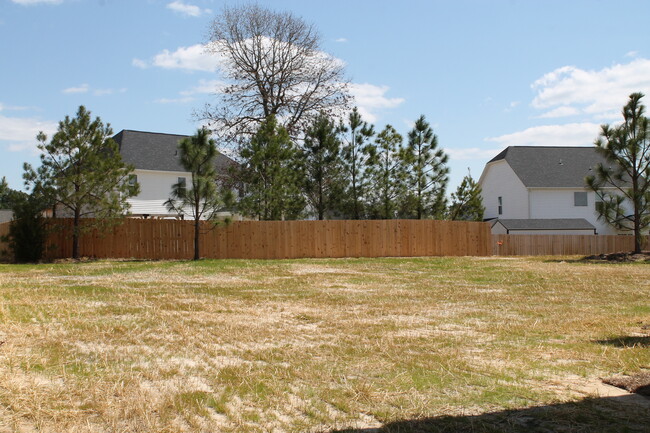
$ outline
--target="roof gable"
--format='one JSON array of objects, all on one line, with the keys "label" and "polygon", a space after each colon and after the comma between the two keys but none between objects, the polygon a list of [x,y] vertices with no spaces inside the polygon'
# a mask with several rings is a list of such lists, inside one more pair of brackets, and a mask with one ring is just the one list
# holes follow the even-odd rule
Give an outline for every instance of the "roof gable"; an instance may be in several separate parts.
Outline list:
[{"label": "roof gable", "polygon": [[[189,136],[171,134],[126,130],[122,130],[112,138],[118,143],[121,156],[125,163],[133,165],[136,169],[185,172],[188,171],[182,166],[178,152],[178,143]],[[227,174],[228,168],[237,163],[219,152],[214,163],[219,174]]]},{"label": "roof gable", "polygon": [[600,163],[608,165],[607,160],[596,151],[596,147],[557,147],[535,146],[509,146],[487,163],[505,160],[526,187],[551,188],[585,188],[585,177],[593,174],[595,166]]}]

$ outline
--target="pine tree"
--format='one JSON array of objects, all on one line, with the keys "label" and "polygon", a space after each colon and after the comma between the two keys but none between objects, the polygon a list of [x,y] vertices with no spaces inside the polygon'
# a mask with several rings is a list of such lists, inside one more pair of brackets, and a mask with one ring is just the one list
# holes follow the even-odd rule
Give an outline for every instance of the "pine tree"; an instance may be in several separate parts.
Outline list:
[{"label": "pine tree", "polygon": [[[118,223],[120,218],[128,211],[128,198],[138,194],[139,185],[127,182],[133,168],[122,161],[117,144],[110,138],[113,133],[109,124],[104,125],[99,117],[91,121],[91,113],[80,105],[75,118],[66,117],[59,123],[58,130],[48,144],[46,134],[40,132],[37,137],[41,153],[41,166],[35,171],[29,164],[25,164],[25,179],[27,184],[47,197],[47,200],[62,210],[63,216],[68,215],[73,218],[72,255],[75,259],[79,257],[79,239],[83,233],[93,229],[106,229]],[[93,217],[93,220],[84,219],[82,224],[83,217]]]},{"label": "pine tree", "polygon": [[369,154],[367,174],[368,180],[372,186],[368,194],[369,198],[370,216],[374,218],[385,219],[395,218],[398,205],[398,200],[404,193],[404,181],[405,175],[402,154],[402,146],[403,138],[391,125],[387,125],[384,130],[377,135],[375,146],[369,147]]},{"label": "pine tree", "polygon": [[200,245],[201,219],[217,223],[218,213],[231,199],[231,194],[229,190],[220,191],[217,182],[217,174],[215,166],[215,160],[218,155],[215,141],[210,138],[210,132],[204,128],[200,128],[194,136],[186,138],[180,141],[179,146],[180,161],[185,170],[191,173],[191,182],[189,189],[185,182],[172,185],[171,197],[165,203],[168,210],[176,212],[180,215],[189,215],[194,221],[194,260],[198,260],[200,256]]},{"label": "pine tree", "polygon": [[246,193],[239,203],[240,210],[247,215],[256,217],[262,220],[270,220],[297,219],[302,213],[305,206],[304,198],[301,193],[303,181],[303,169],[298,158],[298,151],[284,127],[278,125],[274,116],[270,116],[267,120],[263,122],[257,132],[250,141],[244,144],[240,150],[240,154],[243,164],[239,174],[241,179],[245,182]]},{"label": "pine tree", "polygon": [[643,93],[632,93],[623,109],[624,122],[616,126],[602,125],[600,136],[595,143],[598,152],[608,160],[608,167],[600,163],[596,168],[596,175],[587,177],[585,182],[602,200],[597,209],[600,218],[617,229],[623,231],[631,231],[635,236],[634,251],[640,253],[643,245],[643,233],[650,225],[650,163],[650,131],[648,118],[644,115],[645,107],[641,102]]},{"label": "pine tree", "polygon": [[445,193],[448,181],[448,169],[446,165],[448,158],[442,149],[438,149],[437,137],[423,115],[415,123],[414,128],[408,133],[408,144],[404,153],[405,162],[409,167],[407,178],[408,192],[404,198],[402,209],[404,216],[417,219],[430,218],[443,218],[446,207]]},{"label": "pine tree", "polygon": [[480,185],[472,178],[471,173],[468,172],[455,192],[451,196],[451,204],[448,211],[449,219],[452,220],[477,221],[482,221],[485,209],[482,202]]},{"label": "pine tree", "polygon": [[357,220],[362,218],[364,214],[364,204],[366,189],[366,184],[364,178],[364,170],[368,157],[368,147],[367,142],[374,134],[374,130],[373,126],[362,120],[356,106],[348,116],[348,124],[340,128],[344,132],[349,132],[349,137],[346,144],[343,148],[343,157],[346,180],[348,187],[346,192],[347,202],[345,206],[347,215],[351,218]]},{"label": "pine tree", "polygon": [[340,209],[340,202],[343,193],[342,164],[340,152],[341,148],[341,143],[338,137],[338,129],[332,120],[323,113],[315,119],[306,132],[304,141],[303,160],[305,168],[305,191],[308,202],[314,210],[318,219],[322,220],[328,215],[339,213]]}]

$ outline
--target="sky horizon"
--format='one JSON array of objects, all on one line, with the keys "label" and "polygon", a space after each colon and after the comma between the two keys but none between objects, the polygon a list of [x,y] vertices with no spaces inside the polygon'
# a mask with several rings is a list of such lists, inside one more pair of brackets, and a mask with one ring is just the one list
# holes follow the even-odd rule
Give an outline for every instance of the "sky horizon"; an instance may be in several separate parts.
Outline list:
[{"label": "sky horizon", "polygon": [[[355,101],[365,119],[379,131],[391,123],[405,138],[414,120],[424,114],[449,157],[451,194],[469,170],[477,180],[486,162],[508,145],[590,146],[598,136],[601,124],[621,121],[620,111],[632,92],[650,93],[650,53],[645,46],[650,37],[650,29],[640,18],[650,15],[650,1],[520,1],[516,0],[472,1],[349,1],[308,2],[293,0],[258,1],[258,5],[290,12],[315,25],[322,37],[322,49],[344,62]],[[217,60],[204,53],[210,23],[225,5],[236,5],[244,2],[205,0],[0,0],[0,33],[2,56],[0,103],[0,177],[6,176],[11,188],[22,189],[22,162],[38,165],[36,134],[43,129],[50,137],[65,115],[73,116],[81,104],[118,132],[123,129],[191,135],[200,125],[191,114],[210,101],[221,82]]]}]

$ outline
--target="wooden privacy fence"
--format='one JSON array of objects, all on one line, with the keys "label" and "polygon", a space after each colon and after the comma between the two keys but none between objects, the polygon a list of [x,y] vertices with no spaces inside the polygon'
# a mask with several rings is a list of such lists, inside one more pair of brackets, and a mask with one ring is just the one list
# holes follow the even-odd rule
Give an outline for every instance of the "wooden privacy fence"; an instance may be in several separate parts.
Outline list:
[{"label": "wooden privacy fence", "polygon": [[[422,220],[369,220],[355,221],[238,221],[209,230],[209,224],[204,224],[200,240],[201,256],[207,258],[280,259],[291,258],[354,257],[467,256],[486,256],[491,254],[490,242],[491,238],[489,223]],[[80,240],[80,255],[99,258],[174,259],[189,259],[193,257],[193,221],[125,219],[123,223],[104,235],[95,231],[82,236]],[[50,223],[63,226],[63,230],[53,231],[48,240],[48,259],[71,257],[71,221],[59,219]]]},{"label": "wooden privacy fence", "polygon": [[634,247],[634,236],[610,235],[512,235],[498,234],[492,236],[492,254],[501,256],[518,255],[590,255],[628,251],[632,251]]},{"label": "wooden privacy fence", "polygon": [[8,223],[0,223],[0,259],[2,259],[5,254],[9,255],[9,247],[7,243],[3,242],[2,238],[9,234],[9,227],[10,223],[6,222]]}]

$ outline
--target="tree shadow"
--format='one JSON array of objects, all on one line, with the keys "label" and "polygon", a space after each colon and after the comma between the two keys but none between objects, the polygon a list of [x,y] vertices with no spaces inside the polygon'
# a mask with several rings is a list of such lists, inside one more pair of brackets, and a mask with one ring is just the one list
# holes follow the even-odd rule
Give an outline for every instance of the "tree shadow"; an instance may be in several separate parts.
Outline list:
[{"label": "tree shadow", "polygon": [[616,397],[588,398],[580,401],[474,415],[448,416],[392,421],[379,428],[353,428],[338,430],[332,430],[328,433],[416,433],[435,432],[448,433],[457,432],[480,433],[517,433],[521,432],[544,433],[558,432],[571,433],[650,432],[650,399],[634,394]]},{"label": "tree shadow", "polygon": [[643,348],[650,347],[650,336],[618,336],[620,337],[609,338],[611,339],[595,340],[594,342],[599,344],[613,346],[619,348],[628,348],[639,347]]}]

